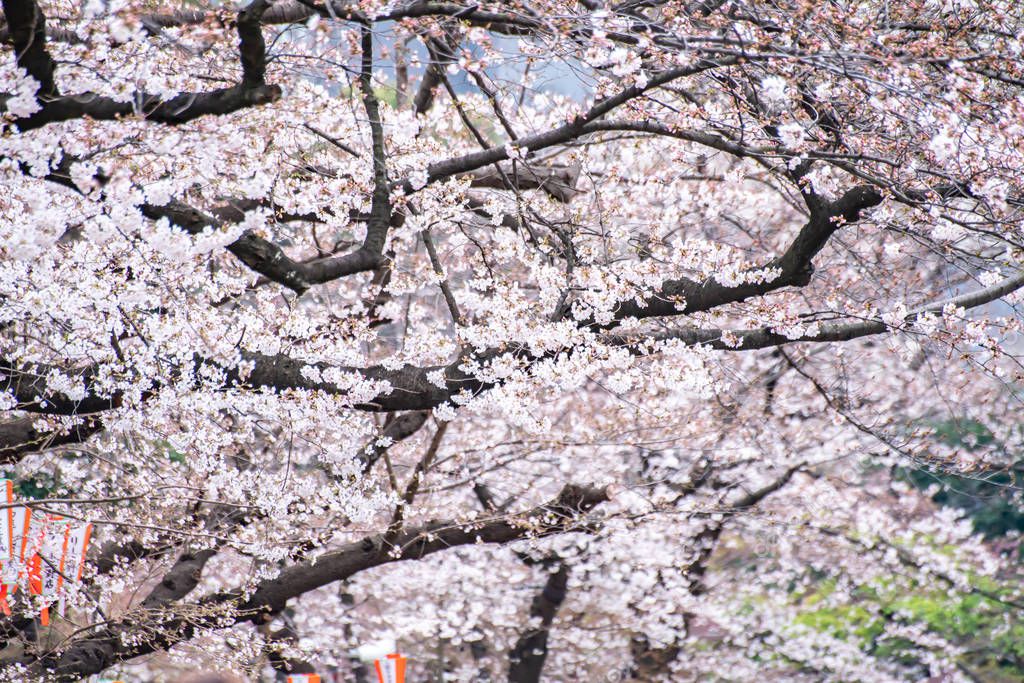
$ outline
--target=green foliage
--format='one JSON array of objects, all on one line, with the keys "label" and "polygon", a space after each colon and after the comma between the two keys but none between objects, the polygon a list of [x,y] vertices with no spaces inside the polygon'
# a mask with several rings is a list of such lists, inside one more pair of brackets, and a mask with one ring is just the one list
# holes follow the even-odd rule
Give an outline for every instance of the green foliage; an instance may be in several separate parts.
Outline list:
[{"label": "green foliage", "polygon": [[165,440],[157,441],[158,446],[164,449],[169,460],[176,463],[184,463],[186,459],[185,455],[176,450],[170,442]]},{"label": "green foliage", "polygon": [[[956,662],[971,679],[991,683],[1024,683],[1024,613],[1015,605],[1017,583],[988,576],[970,576],[970,591],[953,590],[940,581],[919,582],[899,574],[865,583],[841,592],[835,577],[809,569],[801,581],[794,580],[788,589],[791,603],[798,611],[792,622],[795,627],[813,630],[856,646],[869,656],[925,672],[926,664],[921,658],[921,646],[897,634],[895,625],[916,625],[944,639],[963,652]],[[923,468],[899,468],[894,476],[929,494],[936,504],[957,508],[970,518],[976,531],[993,540],[1014,531],[1024,532],[1024,504],[1019,490],[1024,486],[1024,459],[1010,468],[965,476]],[[947,445],[966,450],[1003,448],[982,422],[963,420],[932,424],[937,438]],[[955,555],[956,548],[943,546],[927,535],[904,538],[903,543],[928,546],[932,552]]]},{"label": "green foliage", "polygon": [[949,445],[972,449],[987,446],[995,442],[994,436],[984,424],[975,420],[949,420],[936,423],[932,425],[938,439]]},{"label": "green foliage", "polygon": [[916,584],[899,584],[893,581],[881,581],[858,587],[846,602],[835,604],[835,581],[825,580],[816,585],[815,590],[793,599],[804,609],[794,620],[796,624],[857,645],[869,655],[911,666],[918,664],[919,646],[901,637],[885,635],[887,623],[915,623],[965,649],[959,663],[988,681],[1024,682],[1024,625],[1016,609],[976,593],[958,593],[932,589]]},{"label": "green foliage", "polygon": [[859,605],[844,605],[842,606],[825,608],[802,614],[797,617],[795,621],[798,625],[806,626],[815,630],[825,632],[836,638],[845,640],[855,638],[861,641],[862,646],[867,646],[879,635],[884,631],[884,622]]},{"label": "green foliage", "polygon": [[[1024,460],[1007,469],[963,475],[935,471],[924,468],[901,468],[895,473],[897,477],[923,491],[937,484],[939,489],[930,497],[936,504],[958,508],[971,518],[975,530],[990,539],[1004,536],[1011,531],[1024,532],[1024,506],[1021,501],[1020,491],[1024,486]],[[998,446],[992,433],[982,423],[972,420],[950,421],[933,424],[937,438],[948,445],[968,450]]]},{"label": "green foliage", "polygon": [[386,104],[392,108],[397,108],[398,91],[394,88],[388,87],[378,87],[374,89],[375,95],[379,101]]},{"label": "green foliage", "polygon": [[13,491],[16,500],[33,499],[31,500],[42,499],[48,497],[56,487],[56,483],[52,479],[40,477],[18,478],[11,472],[5,472],[3,477],[14,481]]}]

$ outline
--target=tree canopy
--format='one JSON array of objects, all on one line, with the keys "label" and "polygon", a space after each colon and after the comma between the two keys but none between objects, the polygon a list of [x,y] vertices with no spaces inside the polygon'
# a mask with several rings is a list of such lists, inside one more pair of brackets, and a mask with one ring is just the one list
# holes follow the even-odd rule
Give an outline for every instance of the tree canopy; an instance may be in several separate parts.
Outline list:
[{"label": "tree canopy", "polygon": [[[65,580],[59,615],[39,623],[40,599],[23,586],[0,621],[0,680],[77,680],[105,672],[143,680],[178,680],[185,670],[230,670],[250,681],[284,672],[335,672],[341,680],[371,680],[359,656],[391,641],[409,657],[410,680],[489,681],[899,681],[1024,681],[1020,535],[1021,292],[1024,272],[1024,6],[1013,0],[624,0],[515,0],[511,2],[256,0],[237,7],[209,0],[1,0],[0,108],[0,463],[33,512],[92,522],[93,539],[81,581]],[[971,501],[998,497],[998,524]]]}]

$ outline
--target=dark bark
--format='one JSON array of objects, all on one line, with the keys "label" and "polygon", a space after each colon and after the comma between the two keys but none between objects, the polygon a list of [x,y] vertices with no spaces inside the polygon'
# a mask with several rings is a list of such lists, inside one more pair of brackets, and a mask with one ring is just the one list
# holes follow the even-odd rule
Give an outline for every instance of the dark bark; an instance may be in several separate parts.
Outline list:
[{"label": "dark bark", "polygon": [[261,19],[269,5],[269,0],[256,0],[239,13],[237,28],[240,40],[239,53],[243,72],[242,87],[247,89],[254,90],[265,86],[266,52],[266,46],[262,32]]},{"label": "dark bark", "polygon": [[396,561],[416,559],[456,546],[486,543],[502,544],[529,537],[538,537],[587,529],[581,516],[609,498],[606,489],[567,485],[554,501],[533,509],[504,517],[475,523],[449,521],[432,523],[399,533],[391,546],[382,545],[381,537],[369,537],[303,563],[285,568],[278,577],[260,583],[247,599],[241,590],[216,594],[191,605],[177,607],[178,614],[156,622],[141,620],[135,614],[96,633],[85,634],[62,651],[32,665],[30,672],[37,676],[50,669],[60,680],[72,681],[100,672],[118,662],[167,648],[192,637],[198,629],[221,628],[245,621],[264,623],[285,608],[289,600],[367,569]]},{"label": "dark bark", "polygon": [[[379,365],[365,368],[336,367],[321,363],[308,363],[284,355],[272,356],[243,353],[243,362],[251,364],[251,369],[243,375],[242,368],[222,368],[226,374],[226,387],[315,390],[340,395],[345,395],[346,389],[328,381],[311,379],[308,371],[336,371],[358,374],[369,380],[388,382],[392,388],[389,392],[377,396],[371,402],[355,405],[357,409],[377,412],[410,411],[426,410],[442,404],[462,390],[479,391],[483,385],[457,368],[462,361],[455,361],[447,366],[405,367],[395,370]],[[120,393],[108,394],[99,392],[93,380],[98,367],[63,371],[83,378],[87,395],[78,401],[47,391],[46,372],[53,367],[39,364],[28,367],[11,365],[6,359],[0,358],[0,390],[12,393],[18,402],[18,409],[41,414],[64,415],[81,415],[119,408],[125,397]],[[427,378],[432,371],[439,371],[446,381],[440,388]],[[180,367],[176,376],[192,375],[195,367]],[[208,362],[196,357],[196,365]],[[151,391],[143,394],[143,399],[151,395]]]},{"label": "dark bark", "polygon": [[[341,256],[304,263],[291,260],[278,245],[250,233],[228,246],[228,250],[254,271],[301,294],[312,286],[357,273],[375,270],[381,267],[383,248],[391,218],[386,187],[386,175],[379,115],[371,112],[376,102],[368,76],[360,75],[373,137],[375,178],[373,205],[364,244],[354,251]],[[209,113],[224,113],[255,103],[243,101],[248,97],[276,99],[281,92],[274,86],[257,85],[251,88],[243,84],[211,93],[182,95],[166,103],[144,95],[134,104],[118,103],[95,96],[60,98],[30,118],[39,124],[88,114],[94,118],[112,118],[133,113],[138,103],[147,118],[168,123],[178,123]],[[727,61],[702,61],[694,66],[664,71],[651,78],[644,88],[633,87],[598,102],[585,114],[571,123],[546,133],[519,139],[516,143],[527,150],[536,150],[570,141],[585,133],[585,125],[652,88],[680,78],[731,63]],[[221,225],[217,219],[179,201],[163,206],[143,205],[143,213],[152,219],[167,218],[187,231],[196,232]],[[430,167],[427,174],[431,182],[498,163],[508,157],[503,146],[441,162]],[[258,79],[260,61],[254,55],[261,52],[262,37],[250,16],[240,24],[243,71],[249,74],[250,83]],[[74,189],[70,179],[58,174],[54,180]],[[414,191],[408,181],[399,181],[407,193]],[[372,60],[371,44],[366,59]]]},{"label": "dark bark", "polygon": [[[389,438],[393,442],[401,441],[415,434],[425,423],[430,414],[429,411],[413,411],[394,415],[390,415],[384,426],[382,436]],[[363,472],[368,473],[380,457],[387,451],[388,447],[378,446],[375,440],[357,455],[363,465]]]},{"label": "dark bark", "polygon": [[857,220],[862,211],[882,203],[881,192],[869,186],[859,186],[850,190],[839,199],[816,210],[783,254],[765,263],[757,270],[778,269],[779,275],[770,280],[727,285],[711,279],[700,282],[689,279],[672,280],[665,283],[656,295],[646,302],[639,303],[634,300],[620,304],[615,313],[615,319],[661,317],[707,311],[726,304],[736,303],[789,286],[803,286],[809,283],[813,272],[813,260],[836,231],[845,224]]},{"label": "dark bark", "polygon": [[416,114],[422,114],[430,110],[435,100],[436,92],[442,82],[444,70],[455,61],[455,51],[458,45],[458,39],[451,27],[447,26],[442,39],[428,38],[424,41],[428,52],[429,60],[413,101],[413,107]]},{"label": "dark bark", "polygon": [[507,189],[506,178],[510,179],[517,190],[541,189],[555,200],[565,203],[570,202],[579,192],[576,188],[580,171],[580,167],[558,166],[541,166],[518,164],[503,163],[498,169],[492,168],[480,169],[471,173],[471,187],[482,188]]},{"label": "dark bark", "polygon": [[26,454],[67,445],[82,443],[95,434],[103,430],[102,422],[96,418],[88,418],[67,429],[40,430],[35,425],[38,420],[36,416],[0,423],[0,464],[9,465],[19,462]]},{"label": "dark bark", "polygon": [[371,143],[374,187],[372,193],[370,214],[362,250],[381,259],[392,218],[392,212],[383,126],[378,99],[374,93],[372,81],[373,63],[373,50],[372,33],[369,27],[363,27],[361,37],[362,54],[359,81],[363,102],[371,132]]},{"label": "dark bark", "polygon": [[[782,270],[782,276],[771,281],[730,287],[711,281],[700,283],[690,280],[679,280],[667,284],[659,298],[643,304],[632,302],[621,304],[617,312],[619,318],[675,315],[707,310],[773,291],[787,284],[804,282],[813,268],[812,260],[843,221],[857,219],[862,209],[874,205],[881,199],[873,189],[855,188],[833,204],[827,218],[815,217],[804,227],[784,255],[770,262]],[[487,387],[459,369],[460,359],[446,366],[416,367],[408,366],[395,370],[379,366],[336,369],[391,383],[392,391],[357,407],[361,409],[383,411],[424,410],[439,406],[461,390],[476,392]],[[45,378],[50,366],[20,367],[0,360],[0,389],[13,393],[21,409],[50,414],[81,414],[111,409],[120,404],[121,396],[100,394],[91,386],[96,367],[72,371],[82,377],[87,390],[86,398],[75,401],[48,393]],[[228,385],[284,389],[304,389],[343,393],[340,388],[328,382],[310,380],[302,370],[308,366],[321,371],[335,369],[323,364],[310,364],[285,356],[272,357],[248,353],[243,359],[252,364],[252,370],[243,377],[238,369],[228,369]],[[824,325],[818,335],[796,339],[785,338],[768,330],[737,331],[741,349],[761,348],[800,341],[842,341],[884,332],[888,327],[882,322],[864,322],[845,325]],[[687,328],[640,339],[679,339],[689,344],[708,344],[715,348],[730,348],[723,340],[724,331]],[[995,286],[950,300],[957,305],[970,308],[990,302],[1020,288],[1024,279],[1017,277]],[[607,336],[604,343],[628,345],[633,343],[633,336]],[[442,388],[428,380],[428,374],[441,372],[445,381]],[[668,301],[665,291],[677,293],[685,299]],[[496,351],[482,355],[484,359],[497,355]]]},{"label": "dark bark", "polygon": [[[614,109],[654,88],[659,87],[675,80],[717,68],[736,64],[734,57],[720,60],[702,60],[690,66],[665,70],[652,76],[644,86],[632,86],[597,102],[586,112],[573,121],[546,132],[519,138],[515,145],[526,153],[566,143],[586,134],[586,125],[600,118]],[[463,155],[432,164],[427,169],[428,183],[434,182],[465,173],[507,160],[508,154],[504,146],[496,146],[488,149]],[[408,195],[418,191],[409,180],[396,181]]]},{"label": "dark bark", "polygon": [[[454,17],[473,25],[485,27],[494,32],[512,35],[525,35],[542,28],[541,22],[520,14],[480,10],[478,6],[443,2],[410,2],[383,15],[372,18],[364,14],[356,3],[347,3],[336,0],[320,4],[290,0],[281,0],[269,8],[262,17],[262,23],[266,25],[304,22],[314,16],[366,24],[372,20],[381,21],[395,21],[407,18],[438,17]],[[180,10],[175,12],[151,14],[142,18],[142,22],[151,33],[156,33],[165,28],[200,24],[216,16],[216,12],[207,12],[199,10]]]},{"label": "dark bark", "polygon": [[[269,279],[302,294],[315,284],[321,284],[345,276],[377,269],[382,264],[382,255],[364,245],[344,255],[306,262],[294,260],[288,256],[281,247],[249,231],[226,247],[230,252],[251,269]],[[139,208],[145,216],[154,220],[165,218],[189,233],[197,234],[208,228],[219,229],[225,227],[225,221],[220,218],[203,212],[185,203],[175,200],[163,206],[146,204]],[[238,219],[241,211],[237,206],[220,207],[219,213]],[[369,227],[367,240],[373,247],[380,241],[376,237],[371,243]]]},{"label": "dark bark", "polygon": [[[408,18],[433,17],[455,17],[472,25],[484,27],[494,32],[512,35],[526,35],[542,28],[540,21],[521,15],[480,10],[478,6],[439,2],[411,2],[375,19],[378,21],[392,21]],[[365,23],[370,20],[355,3],[349,4],[338,1],[317,5],[289,0],[281,0],[272,5],[261,17],[262,25],[277,25],[304,22],[314,16]],[[198,25],[223,18],[217,11],[183,10],[155,13],[142,16],[140,21],[149,33],[155,35],[167,28]],[[50,39],[70,43],[82,41],[76,34],[60,28],[48,27],[47,34]],[[9,27],[0,22],[0,40],[6,40],[10,33]]]},{"label": "dark bark", "polygon": [[13,45],[18,65],[41,84],[36,97],[42,101],[59,95],[55,81],[55,64],[46,47],[46,25],[45,17],[35,0],[3,0],[2,4],[8,25],[8,39]]},{"label": "dark bark", "polygon": [[[269,279],[291,289],[300,295],[313,286],[351,275],[380,269],[384,262],[383,251],[393,218],[387,174],[383,130],[378,102],[372,87],[372,33],[367,28],[363,32],[363,55],[360,85],[371,131],[374,174],[374,187],[365,240],[360,247],[344,255],[305,262],[290,259],[281,247],[248,231],[226,248],[251,269]],[[265,48],[258,22],[260,12],[251,9],[243,12],[239,24],[244,81],[240,88],[256,91],[268,87],[263,85],[263,72],[265,65]],[[165,218],[190,233],[198,233],[208,228],[218,229],[224,227],[224,219],[204,212],[175,199],[164,206],[148,205],[141,206],[142,213],[153,220]],[[230,206],[220,208],[218,214],[238,219],[242,208]]]},{"label": "dark bark", "polygon": [[[98,391],[95,386],[95,374],[97,370],[95,366],[77,370],[73,369],[62,370],[45,364],[34,364],[30,366],[15,365],[0,356],[0,391],[11,393],[17,402],[16,409],[45,414],[66,415],[79,415],[107,411],[120,405],[121,398],[119,394],[107,395]],[[75,400],[60,394],[55,394],[47,388],[47,375],[53,369],[66,375],[79,377],[87,388],[87,395],[80,400]]]},{"label": "dark bark", "polygon": [[163,577],[158,585],[154,587],[141,604],[142,609],[156,609],[180,600],[189,594],[198,585],[204,565],[216,554],[217,549],[205,549],[195,552],[186,552],[179,556],[174,565]]},{"label": "dark bark", "polygon": [[[716,350],[754,350],[798,343],[819,343],[842,342],[869,336],[882,334],[892,328],[884,322],[871,320],[853,323],[831,323],[819,325],[817,333],[796,337],[787,337],[766,328],[742,330],[727,330],[708,328],[688,327],[659,332],[635,338],[625,335],[609,335],[603,338],[606,344],[629,346],[639,340],[646,342],[672,339],[681,341],[688,345],[705,345]],[[902,324],[910,324],[926,313],[939,314],[947,304],[970,309],[988,304],[1024,287],[1024,275],[1018,275],[990,287],[946,300],[926,305],[908,314]],[[735,342],[726,343],[726,334],[733,336]]]},{"label": "dark bark", "polygon": [[556,571],[549,574],[543,588],[534,598],[530,611],[530,618],[540,620],[540,626],[525,633],[520,637],[510,654],[510,667],[508,679],[509,683],[540,683],[542,671],[548,652],[548,640],[550,628],[559,608],[566,598],[569,569],[565,562],[560,562]]},{"label": "dark bark", "polygon": [[39,128],[52,123],[87,117],[96,120],[113,120],[136,115],[149,121],[172,125],[182,124],[206,115],[224,115],[250,107],[274,102],[281,97],[281,88],[276,85],[263,85],[255,87],[235,86],[199,93],[184,93],[167,100],[155,95],[137,92],[132,102],[119,101],[92,93],[85,93],[69,96],[58,97],[46,102],[42,110],[28,117],[16,120],[15,124],[23,131]]},{"label": "dark bark", "polygon": [[59,97],[53,80],[55,67],[45,48],[44,18],[35,3],[27,0],[4,0],[4,7],[11,29],[11,37],[19,56],[19,64],[44,85],[40,90],[41,111],[14,121],[20,130],[26,131],[57,122],[86,117],[97,120],[112,120],[136,115],[150,121],[171,125],[182,124],[206,115],[224,115],[246,108],[270,103],[279,99],[282,93],[279,86],[265,84],[266,48],[260,23],[268,4],[267,0],[258,0],[238,15],[239,52],[243,75],[241,82],[234,86],[201,93],[183,93],[167,100],[159,96],[138,92],[129,103],[91,93]]}]

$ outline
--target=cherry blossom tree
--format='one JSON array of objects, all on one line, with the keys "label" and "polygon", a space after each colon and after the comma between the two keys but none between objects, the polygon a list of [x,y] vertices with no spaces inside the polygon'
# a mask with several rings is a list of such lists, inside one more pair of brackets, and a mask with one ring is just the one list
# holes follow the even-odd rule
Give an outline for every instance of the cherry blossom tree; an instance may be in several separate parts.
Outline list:
[{"label": "cherry blossom tree", "polygon": [[[364,657],[395,645],[409,657],[411,681],[645,680],[987,680],[1024,673],[1019,566],[956,511],[892,473],[900,468],[981,478],[1015,465],[1020,447],[1020,291],[1024,284],[1024,8],[1012,0],[497,2],[255,0],[240,7],[204,0],[3,0],[0,123],[0,460],[32,509],[94,523],[94,537],[82,581],[65,581],[63,613],[41,626],[38,599],[21,589],[0,624],[2,680],[77,680],[107,671],[142,680],[176,680],[186,669],[229,670],[248,679],[302,671],[369,681]],[[938,438],[980,424],[985,442]]]}]

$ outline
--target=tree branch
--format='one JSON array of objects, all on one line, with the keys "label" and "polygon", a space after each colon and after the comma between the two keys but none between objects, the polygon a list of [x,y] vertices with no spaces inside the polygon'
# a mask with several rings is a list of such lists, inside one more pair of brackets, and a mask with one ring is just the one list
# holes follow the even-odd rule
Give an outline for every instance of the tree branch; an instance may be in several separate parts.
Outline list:
[{"label": "tree branch", "polygon": [[550,628],[559,608],[566,598],[569,569],[565,562],[559,562],[557,570],[550,573],[541,591],[535,596],[530,609],[531,620],[537,619],[541,622],[538,628],[527,630],[517,641],[510,653],[509,683],[540,683],[542,671],[548,652],[547,644]]},{"label": "tree branch", "polygon": [[859,218],[860,212],[882,202],[882,194],[870,186],[857,186],[832,203],[823,205],[820,210],[812,212],[810,219],[798,233],[784,253],[752,271],[777,271],[777,275],[769,279],[761,278],[736,285],[725,285],[712,278],[701,282],[685,278],[666,282],[658,293],[646,302],[640,303],[635,300],[621,303],[616,309],[614,318],[616,322],[628,318],[641,318],[671,316],[707,311],[726,304],[739,302],[789,286],[802,286],[808,284],[814,269],[812,261],[825,245],[830,237],[843,225]]},{"label": "tree branch", "polygon": [[413,503],[418,492],[424,476],[432,465],[448,427],[449,422],[440,422],[424,454],[417,464],[393,515],[391,523],[384,537],[384,546],[391,545],[393,539],[397,537],[401,530],[404,522],[406,512]]},{"label": "tree branch", "polygon": [[503,544],[530,537],[536,538],[583,529],[581,516],[609,498],[607,489],[567,485],[551,503],[510,516],[473,523],[459,522],[432,523],[400,533],[391,547],[382,546],[380,537],[364,539],[300,564],[285,568],[278,577],[263,582],[247,595],[242,589],[212,596],[192,605],[181,605],[178,614],[156,623],[148,623],[131,616],[98,632],[82,636],[62,651],[36,663],[30,669],[32,675],[40,676],[49,671],[60,680],[72,681],[100,672],[116,663],[166,648],[188,639],[201,629],[222,628],[244,621],[262,623],[284,609],[288,601],[305,593],[352,576],[361,571],[400,560],[415,559],[459,545]]},{"label": "tree branch", "polygon": [[455,50],[458,44],[458,40],[451,31],[445,29],[444,40],[428,37],[424,41],[429,57],[429,61],[413,101],[414,112],[418,115],[429,111],[435,100],[436,91],[444,76],[443,70],[455,60]]},{"label": "tree branch", "polygon": [[55,428],[51,430],[41,430],[36,427],[39,418],[33,416],[7,422],[0,424],[0,465],[11,465],[21,461],[24,456],[28,454],[62,446],[81,443],[103,430],[103,424],[99,419],[90,417],[68,428]]},{"label": "tree branch", "polygon": [[9,28],[9,39],[14,48],[18,65],[40,84],[36,97],[42,102],[59,95],[55,80],[56,66],[46,47],[46,22],[44,14],[35,0],[3,0],[2,4]]},{"label": "tree branch", "polygon": [[142,609],[155,609],[164,607],[185,597],[198,585],[204,565],[217,553],[216,549],[210,548],[194,552],[186,552],[180,555],[175,563],[141,603]]},{"label": "tree branch", "polygon": [[359,82],[371,132],[374,187],[371,202],[371,209],[363,249],[379,258],[383,252],[391,219],[390,187],[388,181],[384,136],[379,104],[372,83],[373,57],[373,46],[372,33],[369,26],[363,26],[361,33],[361,42],[362,52]]},{"label": "tree branch", "polygon": [[[566,143],[586,134],[586,125],[598,119],[623,104],[671,81],[705,72],[712,69],[734,65],[738,59],[730,57],[718,60],[700,60],[690,66],[664,70],[654,75],[642,86],[632,86],[597,102],[586,112],[576,117],[573,121],[546,132],[519,138],[515,145],[524,152],[534,151]],[[506,146],[495,146],[488,149],[463,155],[432,164],[427,168],[428,184],[453,176],[468,172],[509,159]],[[421,188],[415,187],[409,178],[394,182],[410,195]]]},{"label": "tree branch", "polygon": [[272,0],[254,0],[249,6],[239,12],[237,30],[240,38],[239,51],[241,64],[243,71],[242,88],[257,89],[265,86],[266,46],[262,33],[261,20]]},{"label": "tree branch", "polygon": [[[718,350],[752,350],[804,342],[841,342],[884,333],[896,329],[881,320],[841,324],[833,323],[819,325],[816,333],[793,337],[783,335],[766,328],[743,330],[729,330],[688,327],[644,336],[645,341],[681,340],[688,345],[705,345]],[[923,306],[912,311],[903,318],[903,325],[910,325],[925,315],[942,313],[946,306],[961,307],[968,310],[988,304],[1009,294],[1024,288],[1024,272],[992,286]],[[609,335],[603,339],[611,345],[631,345],[628,336]]]},{"label": "tree branch", "polygon": [[52,123],[87,117],[96,120],[112,120],[137,115],[149,121],[171,125],[179,125],[207,115],[224,115],[246,108],[275,102],[280,98],[282,91],[278,85],[264,85],[253,87],[244,84],[202,93],[184,93],[165,101],[161,96],[138,92],[130,103],[90,93],[59,97],[47,101],[39,112],[14,121],[21,131],[36,129]]},{"label": "tree branch", "polygon": [[[243,77],[238,85],[202,93],[183,93],[168,100],[156,95],[138,92],[129,103],[91,93],[85,93],[69,96],[58,96],[53,81],[53,64],[44,47],[45,35],[42,16],[32,0],[4,0],[4,7],[12,27],[11,35],[19,52],[34,71],[32,75],[49,79],[49,89],[40,91],[46,96],[41,110],[14,122],[21,131],[36,129],[51,123],[86,117],[98,120],[112,120],[137,114],[150,121],[172,125],[178,125],[206,115],[224,115],[252,106],[262,105],[278,100],[282,93],[279,86],[265,84],[266,47],[259,24],[271,0],[257,0],[239,14],[237,26],[240,40],[239,48]],[[27,26],[34,26],[38,35],[24,46],[24,51],[18,48],[19,41],[24,42]],[[30,23],[24,25],[12,18],[8,5],[16,12],[14,16]],[[29,8],[34,8],[39,19],[29,20]]]},{"label": "tree branch", "polygon": [[[427,410],[442,404],[461,391],[477,392],[485,388],[482,383],[461,369],[462,360],[458,359],[445,366],[405,366],[396,370],[381,365],[359,368],[304,362],[282,354],[275,356],[247,353],[241,357],[247,367],[245,373],[240,367],[224,368],[226,387],[236,387],[310,390],[342,395],[348,393],[345,387],[317,377],[326,374],[351,373],[367,380],[387,382],[392,388],[369,402],[356,405],[357,409],[383,412]],[[96,367],[75,371],[83,380],[86,390],[85,398],[72,400],[48,391],[46,377],[51,369],[66,373],[70,372],[38,364],[25,368],[15,366],[0,357],[0,390],[13,394],[19,409],[37,413],[72,415],[99,412],[119,406],[123,397],[117,393],[107,395],[97,392],[92,381]],[[643,337],[643,340],[680,339],[689,344],[708,344],[713,348],[725,350],[745,350],[805,341],[844,341],[886,331],[889,327],[881,321],[822,326],[817,334],[792,339],[767,330],[740,331],[733,333],[741,342],[738,347],[725,344],[725,331],[689,328]],[[939,313],[948,305],[966,308],[981,306],[1024,287],[1024,274],[1019,274],[997,285],[926,306],[911,312],[905,319],[908,324],[926,313]],[[607,335],[601,341],[611,345],[634,345],[635,339],[627,335]],[[438,386],[429,378],[439,372],[444,379],[444,387]],[[482,357],[493,355],[498,351],[488,351]],[[196,364],[208,362],[198,357]]]},{"label": "tree branch", "polygon": [[[426,422],[430,411],[413,411],[395,415],[390,415],[385,423],[382,436],[388,439],[393,443],[406,439],[416,433]],[[378,459],[386,452],[389,446],[380,446],[375,438],[364,450],[360,452],[357,457],[363,463],[363,473],[369,473]]]},{"label": "tree branch", "polygon": [[479,169],[470,173],[471,187],[479,188],[507,189],[506,178],[511,179],[515,188],[522,190],[533,189],[540,189],[558,202],[569,203],[579,192],[576,187],[579,178],[580,166],[537,166],[533,165],[504,163],[493,167]]},{"label": "tree branch", "polygon": [[[366,242],[357,249],[344,255],[306,262],[293,260],[276,244],[248,231],[226,248],[249,268],[269,279],[302,294],[315,284],[320,284],[349,275],[374,270],[381,265],[381,255],[366,248]],[[154,220],[166,218],[190,234],[197,234],[208,228],[221,229],[227,224],[218,218],[207,214],[177,200],[173,200],[164,206],[144,205],[139,208],[145,216]],[[371,230],[368,226],[366,238],[369,242]],[[379,240],[374,237],[373,244]]]}]

